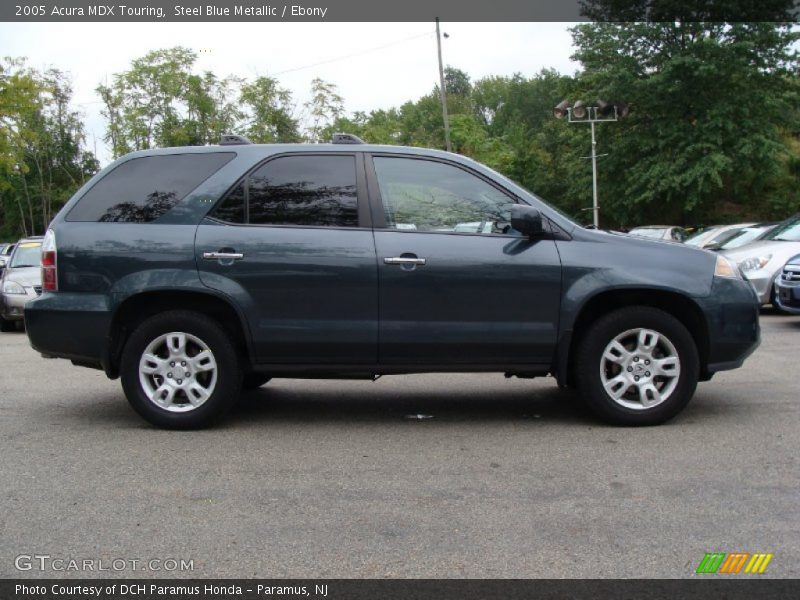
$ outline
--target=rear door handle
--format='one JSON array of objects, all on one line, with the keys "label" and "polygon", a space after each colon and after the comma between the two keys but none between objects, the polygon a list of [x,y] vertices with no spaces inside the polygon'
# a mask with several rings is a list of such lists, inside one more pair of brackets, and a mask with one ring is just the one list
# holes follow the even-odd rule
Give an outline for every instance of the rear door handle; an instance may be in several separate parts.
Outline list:
[{"label": "rear door handle", "polygon": [[386,257],[383,262],[388,265],[417,265],[422,266],[426,265],[426,258],[398,257]]},{"label": "rear door handle", "polygon": [[236,252],[203,252],[203,258],[207,260],[240,260],[244,258],[244,254]]}]

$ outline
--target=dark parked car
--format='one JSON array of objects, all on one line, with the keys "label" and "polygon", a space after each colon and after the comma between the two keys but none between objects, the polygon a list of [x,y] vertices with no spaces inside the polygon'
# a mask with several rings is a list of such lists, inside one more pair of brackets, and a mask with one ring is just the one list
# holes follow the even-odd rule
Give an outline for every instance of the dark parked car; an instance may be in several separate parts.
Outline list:
[{"label": "dark parked car", "polygon": [[377,375],[428,372],[499,372],[522,377],[554,375],[561,386],[576,386],[595,413],[616,424],[658,424],[676,415],[691,399],[698,381],[740,365],[759,343],[758,305],[753,289],[726,258],[693,248],[584,229],[514,182],[467,158],[434,150],[368,145],[343,135],[337,143],[321,145],[252,145],[234,138],[219,146],[148,150],[127,155],[104,169],[74,195],[54,220],[43,243],[43,295],[26,306],[26,322],[32,346],[45,355],[68,358],[78,365],[103,369],[110,378],[120,377],[129,403],[152,424],[173,428],[201,428],[223,415],[244,388],[254,388],[275,377],[373,378]]},{"label": "dark parked car", "polygon": [[779,276],[775,279],[775,292],[774,296],[777,307],[785,312],[793,314],[800,314],[800,254],[788,260]]}]

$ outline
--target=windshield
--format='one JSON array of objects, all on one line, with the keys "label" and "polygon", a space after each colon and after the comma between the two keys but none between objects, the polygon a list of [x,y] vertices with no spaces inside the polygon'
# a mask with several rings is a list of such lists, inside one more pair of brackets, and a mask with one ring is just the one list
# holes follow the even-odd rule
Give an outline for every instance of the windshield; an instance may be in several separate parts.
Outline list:
[{"label": "windshield", "polygon": [[785,241],[800,241],[800,215],[786,220],[777,226],[762,238],[766,240]]},{"label": "windshield", "polygon": [[10,266],[11,268],[34,267],[40,266],[41,256],[41,242],[27,242],[19,245],[14,254]]},{"label": "windshield", "polygon": [[727,250],[739,247],[749,243],[759,238],[765,231],[769,231],[772,226],[768,226],[764,227],[748,227],[737,231],[735,236],[732,237],[723,243],[718,245],[721,250],[722,249]]}]

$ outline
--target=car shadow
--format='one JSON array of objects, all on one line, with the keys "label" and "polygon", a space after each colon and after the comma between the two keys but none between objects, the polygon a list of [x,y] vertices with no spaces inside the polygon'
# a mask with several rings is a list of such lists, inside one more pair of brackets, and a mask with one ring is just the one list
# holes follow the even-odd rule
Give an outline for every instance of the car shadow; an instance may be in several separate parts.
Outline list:
[{"label": "car shadow", "polygon": [[322,389],[299,389],[276,380],[256,390],[243,393],[242,398],[221,426],[235,426],[255,422],[385,422],[389,423],[412,422],[461,422],[544,421],[580,424],[596,423],[575,393],[567,390],[534,388],[526,389],[502,390],[490,395],[466,387],[442,391],[413,389],[369,389],[368,384],[356,392],[352,386],[339,388],[336,381],[321,382]]}]

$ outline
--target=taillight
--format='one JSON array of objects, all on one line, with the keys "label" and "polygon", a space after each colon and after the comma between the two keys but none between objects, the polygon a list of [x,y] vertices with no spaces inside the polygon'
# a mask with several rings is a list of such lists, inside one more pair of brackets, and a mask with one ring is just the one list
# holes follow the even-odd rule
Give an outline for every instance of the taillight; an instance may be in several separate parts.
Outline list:
[{"label": "taillight", "polygon": [[57,291],[57,252],[55,235],[54,231],[51,229],[47,231],[42,244],[41,264],[42,268],[42,291]]}]

